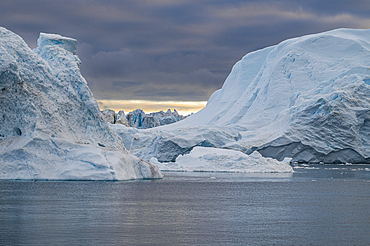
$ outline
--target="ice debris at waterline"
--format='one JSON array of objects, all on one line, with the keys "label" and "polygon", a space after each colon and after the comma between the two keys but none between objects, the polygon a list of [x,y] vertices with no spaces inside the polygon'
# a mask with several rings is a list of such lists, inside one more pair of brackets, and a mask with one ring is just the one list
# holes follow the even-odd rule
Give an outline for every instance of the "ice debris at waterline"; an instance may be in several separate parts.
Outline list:
[{"label": "ice debris at waterline", "polygon": [[235,149],[249,154],[257,151],[265,157],[270,157],[281,160],[289,156],[294,162],[325,163],[370,163],[370,30],[339,29],[327,32],[290,39],[273,46],[249,53],[236,63],[221,89],[213,93],[204,109],[188,118],[170,125],[146,130],[130,130],[116,125],[115,130],[121,135],[126,134],[125,146],[133,153],[147,160],[154,156],[161,162],[174,161],[177,156],[189,153],[194,146]]},{"label": "ice debris at waterline", "polygon": [[177,157],[175,162],[165,162],[161,163],[154,157],[151,158],[150,162],[157,164],[161,171],[196,171],[219,172],[257,173],[282,173],[293,172],[292,168],[289,164],[291,158],[286,158],[281,162],[271,158],[264,158],[256,151],[249,155],[243,153],[239,151],[206,147],[194,147],[189,154],[181,155]]},{"label": "ice debris at waterline", "polygon": [[32,51],[19,36],[4,28],[0,28],[0,179],[48,179],[79,180],[120,180],[150,178],[161,178],[162,176],[157,166],[141,159],[129,153],[125,148],[120,137],[109,127],[99,110],[98,105],[79,70],[80,61],[76,54],[77,41],[73,39],[51,34],[41,34],[37,42],[39,47]]}]

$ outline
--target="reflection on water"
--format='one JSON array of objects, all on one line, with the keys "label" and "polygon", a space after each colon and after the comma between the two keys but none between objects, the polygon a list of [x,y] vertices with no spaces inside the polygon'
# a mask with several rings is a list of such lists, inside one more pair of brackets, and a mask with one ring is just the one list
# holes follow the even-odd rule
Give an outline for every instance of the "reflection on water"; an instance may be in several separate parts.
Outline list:
[{"label": "reflection on water", "polygon": [[297,166],[293,174],[237,174],[215,173],[166,173],[164,180],[116,182],[46,182],[0,181],[0,245],[154,245],[267,245],[271,244],[288,245],[368,245],[370,241],[369,209],[370,201],[370,170],[368,165],[337,166],[317,165],[313,166]]}]

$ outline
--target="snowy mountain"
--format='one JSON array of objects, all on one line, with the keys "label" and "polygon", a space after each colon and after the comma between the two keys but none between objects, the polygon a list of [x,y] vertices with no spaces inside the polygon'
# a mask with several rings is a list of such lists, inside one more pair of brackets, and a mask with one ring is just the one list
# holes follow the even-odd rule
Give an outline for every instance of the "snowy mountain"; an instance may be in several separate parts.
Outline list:
[{"label": "snowy mountain", "polygon": [[77,40],[63,37],[59,35],[41,33],[37,42],[38,46],[33,52],[20,37],[4,28],[0,28],[0,175],[0,179],[76,179],[99,180],[118,180],[144,178],[156,178],[163,177],[156,166],[129,153],[125,148],[120,137],[110,128],[99,112],[98,105],[79,70],[80,61],[76,54]]},{"label": "snowy mountain", "polygon": [[285,157],[291,157],[295,162],[356,163],[370,163],[370,30],[339,29],[331,31],[287,40],[277,45],[247,54],[242,60],[236,63],[221,89],[212,94],[205,109],[177,123],[150,130],[140,131],[134,134],[121,129],[116,129],[119,134],[127,133],[132,135],[132,140],[128,147],[132,152],[145,159],[154,156],[160,161],[174,161],[178,155],[189,153],[194,146],[202,146],[234,149],[250,154],[257,151],[266,157],[272,157],[282,161]]}]

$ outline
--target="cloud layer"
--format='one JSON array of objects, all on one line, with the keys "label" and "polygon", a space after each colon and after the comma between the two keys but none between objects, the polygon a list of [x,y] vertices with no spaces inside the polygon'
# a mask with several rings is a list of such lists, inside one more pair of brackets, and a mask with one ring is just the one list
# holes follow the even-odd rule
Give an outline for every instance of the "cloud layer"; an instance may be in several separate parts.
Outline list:
[{"label": "cloud layer", "polygon": [[206,101],[215,90],[221,87],[234,63],[247,53],[254,50],[278,43],[288,38],[319,32],[341,27],[358,28],[370,28],[370,6],[366,1],[358,0],[346,1],[342,0],[330,1],[314,0],[310,1],[296,0],[227,1],[215,0],[145,0],[141,1],[77,0],[50,1],[44,0],[23,1],[15,0],[2,0],[0,4],[0,25],[20,34],[34,49],[39,32],[56,33],[75,38],[79,41],[78,54],[82,61],[81,69],[97,99],[136,100]]}]

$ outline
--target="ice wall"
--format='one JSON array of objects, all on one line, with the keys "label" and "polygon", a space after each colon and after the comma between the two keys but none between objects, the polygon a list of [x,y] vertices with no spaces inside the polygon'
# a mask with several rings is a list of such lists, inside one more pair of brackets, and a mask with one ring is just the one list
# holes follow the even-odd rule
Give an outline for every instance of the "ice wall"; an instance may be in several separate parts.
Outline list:
[{"label": "ice wall", "polygon": [[99,111],[97,103],[87,85],[79,70],[80,61],[76,55],[76,40],[52,34],[41,34],[38,42],[38,46],[33,52],[20,37],[5,28],[0,28],[0,175],[0,179],[76,179],[99,180],[119,180],[143,178],[158,178],[162,176],[157,167],[127,152],[120,137],[110,128]]}]

